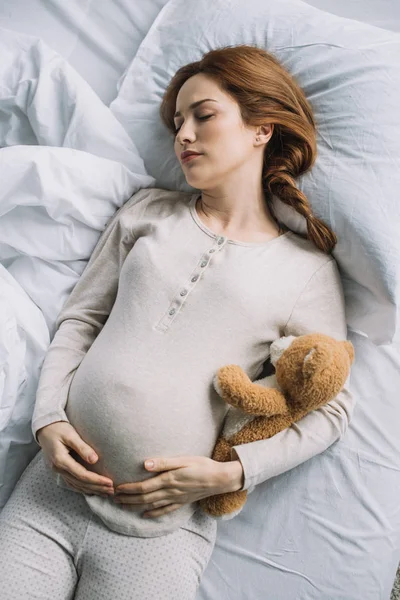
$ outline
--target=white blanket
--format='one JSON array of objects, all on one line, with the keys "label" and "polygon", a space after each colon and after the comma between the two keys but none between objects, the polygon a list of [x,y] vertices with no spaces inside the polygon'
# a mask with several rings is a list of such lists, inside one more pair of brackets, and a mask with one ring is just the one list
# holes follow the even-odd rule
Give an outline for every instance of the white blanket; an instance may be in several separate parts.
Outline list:
[{"label": "white blanket", "polygon": [[60,56],[38,39],[0,29],[0,169],[2,184],[0,188],[0,274],[1,280],[0,307],[0,508],[4,505],[18,478],[39,447],[33,443],[30,425],[39,371],[45,352],[54,333],[55,319],[83,270],[101,232],[112,215],[129,197],[141,188],[154,185],[154,179],[148,175],[133,143],[117,120],[86,83]]}]

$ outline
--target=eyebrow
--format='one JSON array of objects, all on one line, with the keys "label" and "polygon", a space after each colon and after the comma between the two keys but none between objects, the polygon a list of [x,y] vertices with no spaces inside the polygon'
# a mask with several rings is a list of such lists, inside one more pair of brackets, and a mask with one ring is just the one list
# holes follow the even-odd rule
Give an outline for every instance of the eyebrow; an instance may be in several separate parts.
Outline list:
[{"label": "eyebrow", "polygon": [[[203,103],[207,101],[209,101],[218,102],[215,100],[206,98],[195,102],[190,105],[189,108],[189,109],[194,108]],[[178,111],[174,114],[174,118],[175,118],[182,115],[182,113]]]}]

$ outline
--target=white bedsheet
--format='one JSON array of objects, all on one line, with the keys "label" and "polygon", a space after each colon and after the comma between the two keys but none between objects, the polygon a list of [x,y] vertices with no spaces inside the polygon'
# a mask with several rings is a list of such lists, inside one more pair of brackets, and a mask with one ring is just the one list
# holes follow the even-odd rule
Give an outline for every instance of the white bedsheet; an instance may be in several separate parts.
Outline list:
[{"label": "white bedsheet", "polygon": [[36,453],[38,448],[32,437],[31,426],[31,418],[36,390],[42,361],[49,342],[49,332],[41,310],[35,305],[23,289],[5,268],[0,264],[0,467],[0,509],[11,493],[22,469]]},{"label": "white bedsheet", "polygon": [[393,346],[375,346],[366,338],[350,332],[348,339],[355,345],[356,361],[352,368],[351,385],[358,402],[345,438],[320,455],[277,477],[272,478],[256,487],[239,516],[225,523],[219,521],[216,545],[195,600],[389,600],[400,556],[400,438],[398,432],[400,417],[400,354]]}]

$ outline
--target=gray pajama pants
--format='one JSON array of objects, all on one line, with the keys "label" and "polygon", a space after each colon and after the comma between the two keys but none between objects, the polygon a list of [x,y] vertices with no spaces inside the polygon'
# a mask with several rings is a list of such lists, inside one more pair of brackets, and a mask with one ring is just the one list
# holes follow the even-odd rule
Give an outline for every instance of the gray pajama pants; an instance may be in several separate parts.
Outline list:
[{"label": "gray pajama pants", "polygon": [[0,514],[0,600],[137,600],[193,600],[200,583],[200,579],[213,551],[216,537],[217,522],[198,509],[185,526],[172,533],[160,537],[146,538],[122,535],[111,530],[89,509],[83,495],[57,486],[52,473],[40,450],[23,473],[7,503]]}]

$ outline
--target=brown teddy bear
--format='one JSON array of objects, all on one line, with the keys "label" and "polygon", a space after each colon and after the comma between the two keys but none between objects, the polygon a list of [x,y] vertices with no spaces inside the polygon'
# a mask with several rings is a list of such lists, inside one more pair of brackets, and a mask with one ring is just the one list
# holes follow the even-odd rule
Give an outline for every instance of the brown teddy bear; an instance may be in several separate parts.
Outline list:
[{"label": "brown teddy bear", "polygon": [[[275,373],[253,383],[238,365],[228,365],[219,369],[214,379],[214,386],[217,392],[230,406],[224,422],[224,426],[215,446],[212,457],[215,461],[224,462],[232,460],[231,455],[232,446],[269,438],[302,418],[309,412],[322,406],[338,395],[347,380],[354,357],[354,347],[350,341],[339,341],[320,332],[296,337],[290,336],[280,338],[271,344],[270,357]],[[245,505],[247,494],[254,490],[254,485],[245,490],[215,495],[200,500],[199,505],[208,514],[225,520],[237,515]]]}]

